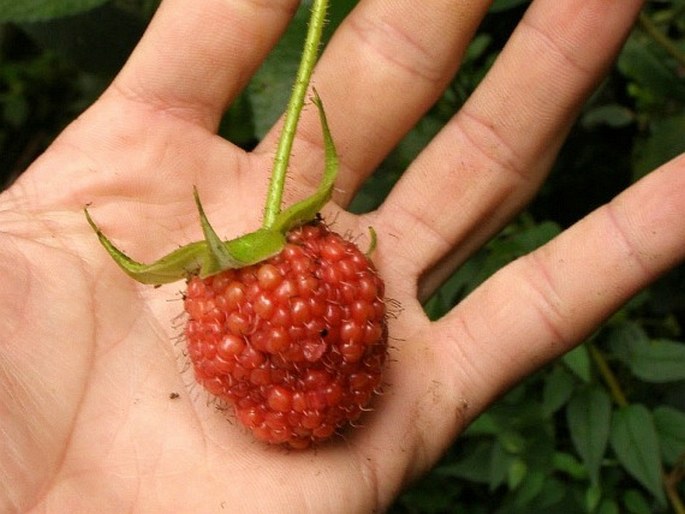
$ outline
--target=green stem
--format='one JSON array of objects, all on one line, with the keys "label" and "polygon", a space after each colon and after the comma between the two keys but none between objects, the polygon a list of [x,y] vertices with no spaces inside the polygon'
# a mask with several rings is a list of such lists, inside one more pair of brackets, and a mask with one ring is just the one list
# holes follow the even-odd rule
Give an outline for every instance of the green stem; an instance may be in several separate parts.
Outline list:
[{"label": "green stem", "polygon": [[685,505],[680,497],[678,490],[678,484],[682,477],[679,472],[676,477],[669,475],[665,477],[666,492],[672,507],[675,514],[685,514]]},{"label": "green stem", "polygon": [[314,0],[312,11],[302,56],[293,89],[285,114],[284,125],[280,136],[276,153],[264,210],[263,228],[268,229],[272,228],[277,216],[280,212],[287,170],[297,126],[302,109],[314,66],[316,62],[328,4],[327,0]]},{"label": "green stem", "polygon": [[658,29],[658,28],[650,18],[643,11],[639,17],[639,23],[641,28],[658,44],[678,62],[680,66],[685,67],[685,54],[668,36]]},{"label": "green stem", "polygon": [[[608,364],[603,354],[592,344],[587,344],[591,356],[611,394],[615,403],[621,407],[625,407],[629,405],[627,398],[621,387],[620,383]],[[662,479],[670,504],[675,514],[685,514],[685,507],[677,489],[677,485],[682,477],[677,465],[675,470],[670,474],[663,474]]]},{"label": "green stem", "polygon": [[617,405],[624,407],[628,405],[627,399],[622,389],[618,380],[608,364],[602,353],[592,344],[588,344],[588,348],[591,356],[601,375],[605,383],[609,389],[612,397]]}]

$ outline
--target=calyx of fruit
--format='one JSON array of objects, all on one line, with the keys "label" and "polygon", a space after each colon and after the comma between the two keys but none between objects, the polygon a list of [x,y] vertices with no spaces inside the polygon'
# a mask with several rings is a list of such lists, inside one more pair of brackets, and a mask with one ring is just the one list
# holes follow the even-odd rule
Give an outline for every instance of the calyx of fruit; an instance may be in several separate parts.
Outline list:
[{"label": "calyx of fruit", "polygon": [[194,195],[205,240],[193,242],[179,248],[149,265],[133,260],[115,246],[103,233],[85,208],[86,218],[102,244],[117,264],[130,276],[141,283],[152,284],[160,284],[172,282],[194,275],[204,278],[228,269],[240,268],[260,262],[279,253],[286,244],[285,235],[289,230],[313,220],[321,209],[330,199],[339,167],[337,153],[331,136],[322,102],[315,92],[312,102],[318,110],[323,132],[325,151],[325,165],[322,179],[316,191],[310,196],[277,213],[271,222],[254,231],[231,240],[223,241],[215,232],[205,214],[196,189]]},{"label": "calyx of fruit", "polygon": [[97,235],[100,242],[123,271],[139,282],[157,285],[176,281],[192,276],[203,278],[217,274],[225,270],[245,267],[262,261],[279,253],[286,245],[286,235],[289,230],[313,220],[321,209],[330,199],[339,166],[338,158],[321,100],[314,89],[312,100],[318,111],[323,133],[325,156],[325,164],[322,179],[318,188],[312,195],[281,211],[281,204],[286,172],[297,125],[317,55],[327,6],[327,0],[318,0],[314,3],[300,66],[286,112],[284,125],[277,150],[265,207],[262,228],[228,241],[221,240],[207,219],[196,189],[194,195],[205,240],[193,242],[179,248],[150,264],[136,262],[115,246],[104,234],[89,214],[88,210],[84,209],[87,220]]}]

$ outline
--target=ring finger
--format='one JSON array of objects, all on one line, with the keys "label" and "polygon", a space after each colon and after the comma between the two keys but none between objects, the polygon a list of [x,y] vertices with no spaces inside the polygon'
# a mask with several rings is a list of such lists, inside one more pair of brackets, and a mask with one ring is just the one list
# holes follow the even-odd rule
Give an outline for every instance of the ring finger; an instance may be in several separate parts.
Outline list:
[{"label": "ring finger", "polygon": [[[641,0],[535,0],[488,75],[462,109],[433,141],[412,165],[375,216],[374,223],[381,237],[384,230],[404,240],[402,257],[409,273],[418,276],[430,269],[421,286],[423,296],[430,293],[445,275],[504,224],[534,193],[545,176],[576,114],[620,48],[641,6]],[[408,236],[419,233],[421,238]],[[459,244],[455,254],[452,249]]]}]

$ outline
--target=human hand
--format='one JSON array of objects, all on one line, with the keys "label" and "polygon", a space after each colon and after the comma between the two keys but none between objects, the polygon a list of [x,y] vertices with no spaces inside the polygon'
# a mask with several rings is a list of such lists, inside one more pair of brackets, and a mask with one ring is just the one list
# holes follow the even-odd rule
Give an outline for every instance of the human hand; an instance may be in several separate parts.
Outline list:
[{"label": "human hand", "polygon": [[[0,355],[0,510],[107,511],[366,512],[387,507],[404,483],[427,469],[462,429],[512,383],[569,349],[628,298],[682,258],[685,251],[685,163],[681,157],[658,170],[536,252],[503,268],[439,322],[428,322],[418,301],[525,204],[544,178],[578,109],[618,50],[641,4],[635,0],[536,0],[500,58],[472,98],[416,160],[379,210],[357,218],[342,211],[362,182],[438,96],[451,77],[489,2],[363,1],[333,38],[315,73],[314,82],[323,99],[342,162],[335,203],[327,213],[341,229],[362,234],[370,224],[379,235],[375,261],[402,312],[390,323],[393,340],[386,390],[360,428],[314,450],[289,453],[257,443],[193,385],[178,338],[179,286],[145,287],[125,277],[99,245],[81,213],[85,204],[110,238],[138,260],[150,262],[175,247],[201,237],[191,190],[196,185],[216,229],[227,239],[257,227],[279,126],[250,154],[215,136],[219,119],[284,28],[298,3],[292,0],[264,2],[204,2],[202,11],[186,0],[166,0],[128,64],[99,101],[67,129],[50,148],[0,199],[0,268],[5,291],[0,300],[3,349]],[[318,116],[311,108],[300,123],[289,180],[290,201],[305,195],[317,181],[323,162]]]}]

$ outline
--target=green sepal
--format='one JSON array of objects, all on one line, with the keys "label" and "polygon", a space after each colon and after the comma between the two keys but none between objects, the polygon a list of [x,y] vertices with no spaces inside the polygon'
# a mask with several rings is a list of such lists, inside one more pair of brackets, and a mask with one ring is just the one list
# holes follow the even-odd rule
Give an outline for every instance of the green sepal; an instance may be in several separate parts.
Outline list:
[{"label": "green sepal", "polygon": [[133,260],[115,246],[102,232],[92,219],[87,209],[83,209],[89,224],[96,233],[100,242],[112,258],[124,272],[139,282],[147,284],[160,284],[173,282],[212,266],[211,255],[207,249],[206,241],[198,241],[179,248],[151,264],[144,264]]},{"label": "green sepal", "polygon": [[193,193],[197,208],[199,213],[201,225],[207,246],[211,256],[217,269],[226,269],[239,267],[240,263],[233,257],[225,244],[214,230],[206,216],[198,194],[197,188],[193,186]]},{"label": "green sepal", "polygon": [[327,0],[315,0],[304,49],[293,92],[287,110],[284,127],[278,147],[266,202],[263,228],[229,241],[222,241],[209,222],[203,208],[196,189],[194,195],[205,240],[181,247],[151,264],[139,263],[130,258],[120,250],[104,235],[85,209],[85,214],[90,225],[96,233],[101,243],[113,259],[129,276],[142,283],[157,284],[172,282],[193,275],[207,277],[228,269],[245,267],[262,261],[277,254],[284,248],[288,231],[313,220],[331,197],[339,166],[339,162],[322,103],[317,92],[313,92],[312,103],[316,106],[322,127],[325,153],[325,167],[320,185],[311,196],[281,211],[281,201],[286,172],[297,125],[316,58],[327,8]]},{"label": "green sepal", "polygon": [[318,111],[323,134],[325,157],[325,162],[323,176],[318,188],[311,196],[294,204],[277,215],[273,225],[273,229],[283,233],[295,227],[313,220],[326,203],[330,200],[339,168],[339,159],[330,131],[324,108],[318,93],[314,90],[312,101]]},{"label": "green sepal", "polygon": [[261,229],[230,241],[221,243],[222,248],[221,252],[225,251],[229,262],[219,263],[209,241],[197,241],[179,248],[149,265],[133,260],[115,246],[102,232],[92,219],[87,209],[84,210],[87,220],[97,235],[100,242],[119,267],[132,278],[142,283],[157,285],[177,281],[196,274],[202,278],[216,274],[226,269],[244,267],[259,262],[279,253],[285,244],[285,236],[278,232]]},{"label": "green sepal", "polygon": [[230,254],[238,265],[232,268],[238,268],[247,266],[261,262],[279,253],[284,247],[286,243],[286,239],[285,235],[277,231],[260,228],[260,229],[224,243]]},{"label": "green sepal", "polygon": [[368,258],[370,258],[375,250],[377,245],[377,234],[375,230],[372,226],[368,227],[369,232],[370,242],[369,246],[365,254]]},{"label": "green sepal", "polygon": [[177,249],[151,264],[141,263],[133,260],[115,246],[102,232],[89,215],[88,210],[84,209],[88,221],[106,250],[123,271],[139,282],[147,284],[160,284],[172,282],[186,278],[191,275],[197,275],[202,278],[216,274],[227,269],[235,269],[258,263],[279,253],[285,245],[287,232],[292,229],[315,219],[317,214],[330,199],[339,167],[339,161],[321,100],[315,90],[312,100],[318,111],[323,133],[325,156],[325,164],[321,183],[315,192],[309,197],[296,203],[276,216],[273,224],[229,241],[222,241],[207,219],[196,189],[194,195],[205,240],[194,242]]}]

